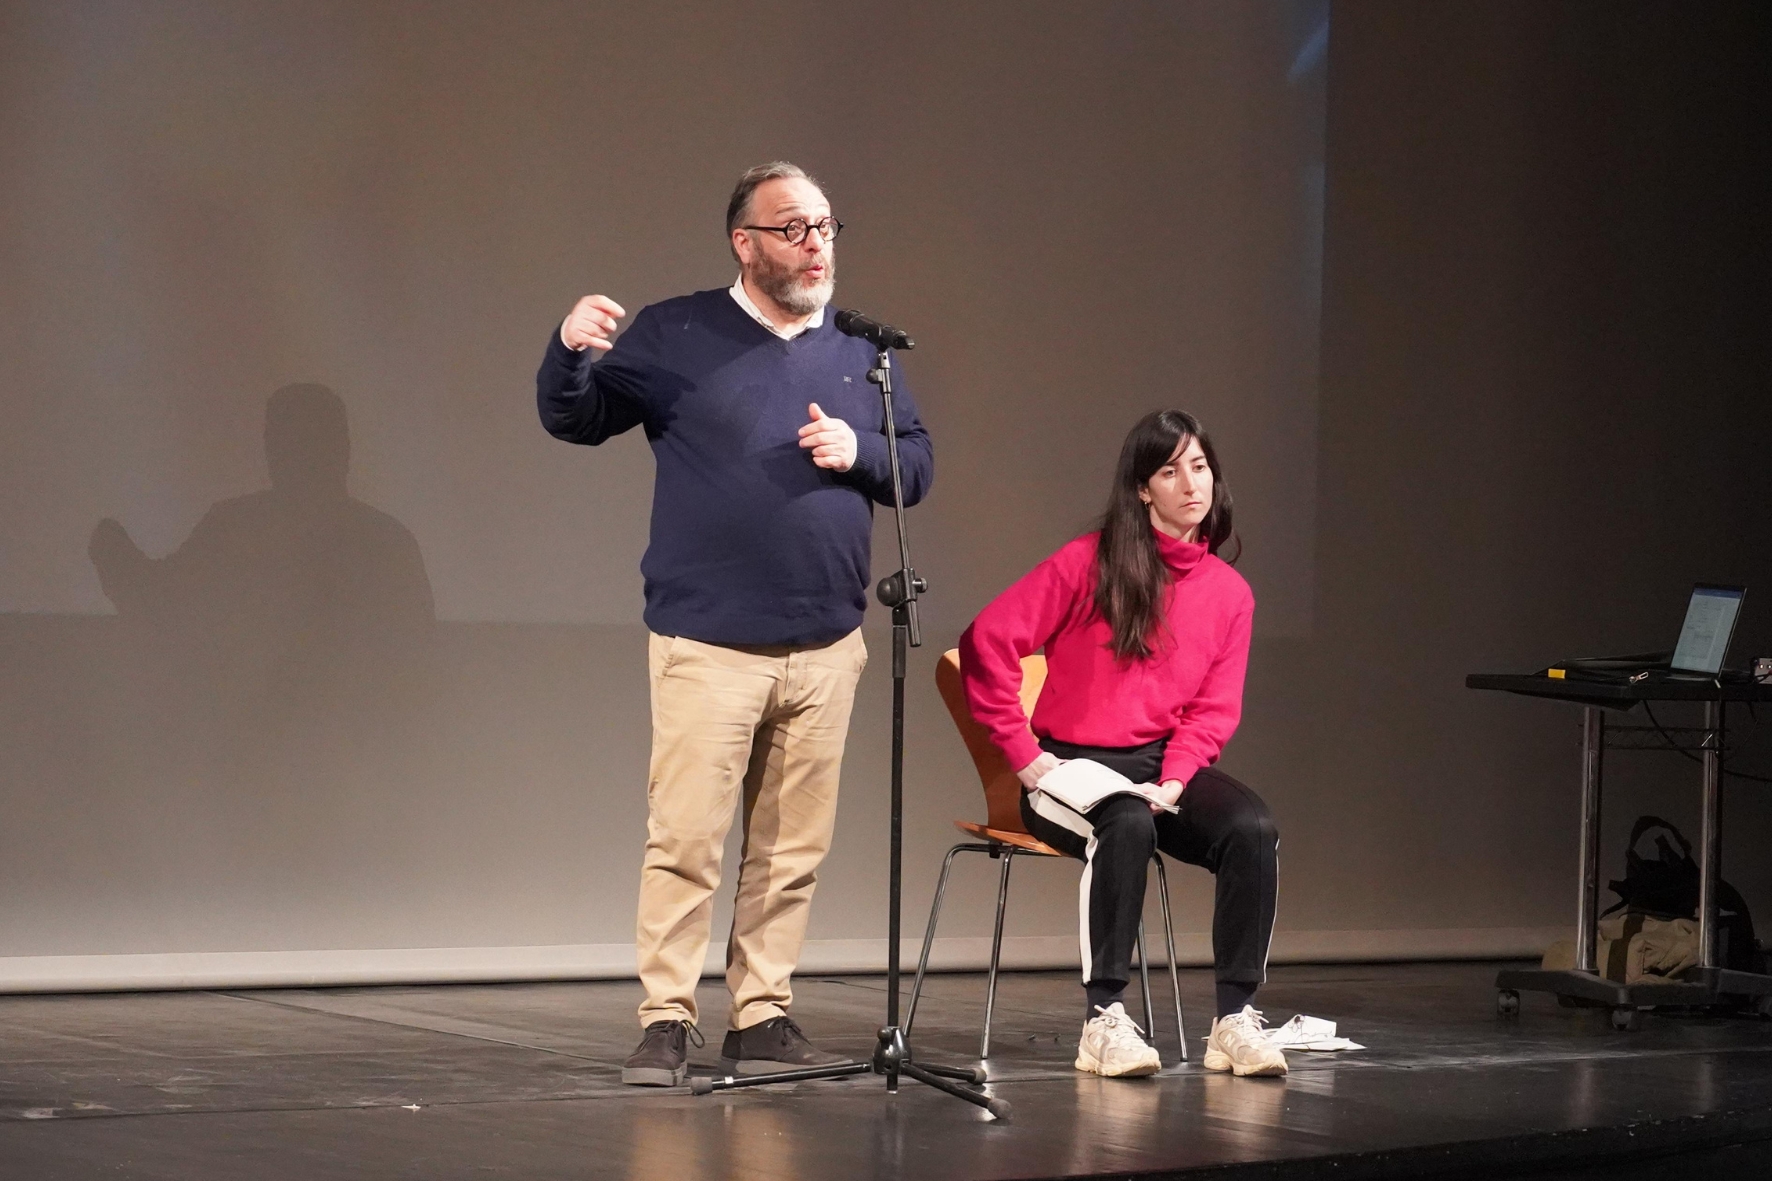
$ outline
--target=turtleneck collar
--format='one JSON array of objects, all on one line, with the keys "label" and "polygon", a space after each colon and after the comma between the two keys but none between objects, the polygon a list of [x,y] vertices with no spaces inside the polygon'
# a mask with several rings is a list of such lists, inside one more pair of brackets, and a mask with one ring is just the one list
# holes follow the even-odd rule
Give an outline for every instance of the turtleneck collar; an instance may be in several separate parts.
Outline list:
[{"label": "turtleneck collar", "polygon": [[1208,551],[1208,545],[1205,541],[1189,542],[1174,538],[1153,527],[1159,554],[1165,564],[1179,576],[1187,574],[1204,559]]}]

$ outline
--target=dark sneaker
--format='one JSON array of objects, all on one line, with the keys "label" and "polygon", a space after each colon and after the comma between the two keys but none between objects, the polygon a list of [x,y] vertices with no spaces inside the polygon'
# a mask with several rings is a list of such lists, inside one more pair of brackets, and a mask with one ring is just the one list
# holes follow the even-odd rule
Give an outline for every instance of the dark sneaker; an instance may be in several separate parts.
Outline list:
[{"label": "dark sneaker", "polygon": [[705,1043],[699,1031],[692,1023],[676,1020],[665,1020],[648,1025],[639,1046],[623,1065],[621,1080],[624,1084],[646,1086],[670,1087],[680,1085],[688,1073],[687,1048],[690,1041],[699,1047]]},{"label": "dark sneaker", "polygon": [[784,1015],[741,1030],[728,1030],[723,1043],[720,1069],[728,1075],[754,1075],[842,1064],[853,1060],[840,1055],[816,1050],[792,1019]]}]

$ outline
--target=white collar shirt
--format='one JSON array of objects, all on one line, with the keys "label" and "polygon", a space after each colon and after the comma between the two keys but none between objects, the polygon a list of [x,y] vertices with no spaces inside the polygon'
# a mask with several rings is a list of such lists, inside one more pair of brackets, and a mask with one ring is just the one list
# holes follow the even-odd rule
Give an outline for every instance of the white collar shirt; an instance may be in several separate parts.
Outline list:
[{"label": "white collar shirt", "polygon": [[729,290],[731,297],[748,315],[782,340],[791,340],[821,326],[824,322],[825,310],[822,305],[798,330],[789,331],[778,327],[757,307],[744,288],[742,274]]}]

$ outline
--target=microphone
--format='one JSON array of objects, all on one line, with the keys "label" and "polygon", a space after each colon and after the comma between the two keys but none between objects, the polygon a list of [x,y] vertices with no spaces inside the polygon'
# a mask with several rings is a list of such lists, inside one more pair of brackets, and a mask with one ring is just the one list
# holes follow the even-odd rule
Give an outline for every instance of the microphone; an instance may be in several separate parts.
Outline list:
[{"label": "microphone", "polygon": [[834,323],[837,330],[844,334],[866,340],[879,349],[912,350],[915,346],[905,331],[869,318],[851,308],[836,312]]}]

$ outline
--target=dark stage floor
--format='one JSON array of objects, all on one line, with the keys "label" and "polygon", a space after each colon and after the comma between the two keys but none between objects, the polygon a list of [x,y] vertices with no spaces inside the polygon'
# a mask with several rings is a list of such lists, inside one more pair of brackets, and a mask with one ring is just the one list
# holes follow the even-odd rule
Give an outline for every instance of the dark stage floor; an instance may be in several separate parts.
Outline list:
[{"label": "dark stage floor", "polygon": [[[1009,1125],[913,1082],[890,1098],[876,1077],[704,1096],[621,1087],[618,1066],[635,1041],[633,982],[0,998],[0,1179],[68,1178],[644,1178],[1035,1177],[1213,1170],[1217,1176],[1480,1176],[1655,1177],[1772,1176],[1772,1021],[1650,1017],[1636,1033],[1613,1033],[1604,1012],[1561,1009],[1547,997],[1527,995],[1519,1019],[1494,1017],[1493,963],[1278,968],[1261,1000],[1274,1021],[1300,1011],[1336,1019],[1367,1051],[1294,1056],[1287,1080],[1239,1080],[1186,1066],[1143,1081],[1101,1080],[1072,1070],[1079,991],[1069,973],[1011,974],[1003,983],[991,1073],[1016,1112]],[[821,1045],[866,1054],[883,1009],[878,977],[802,979],[795,1015]],[[963,1062],[976,1051],[983,978],[934,977],[914,1039],[923,1058]],[[1196,970],[1182,980],[1196,1047],[1206,1030],[1211,980]],[[1615,1155],[1647,1148],[1686,1154],[1621,1165]],[[721,1024],[722,991],[704,987],[704,1004]],[[1159,1015],[1165,1061],[1173,1061],[1173,1028]],[[713,1061],[718,1028],[696,1060]]]}]

